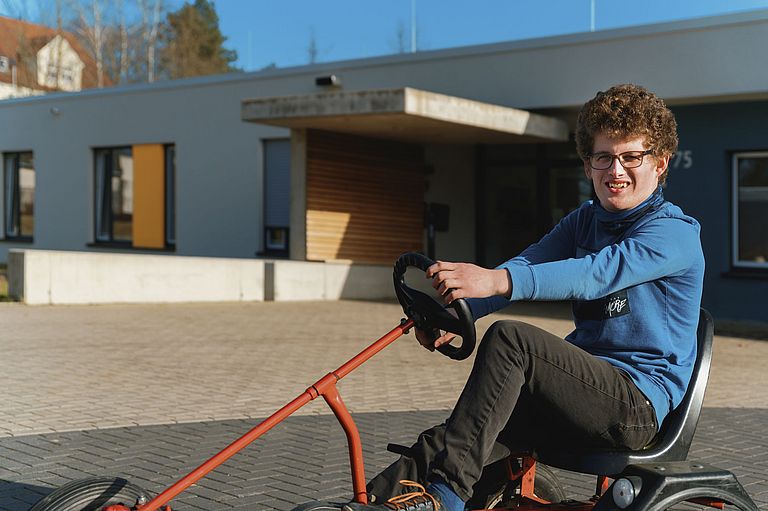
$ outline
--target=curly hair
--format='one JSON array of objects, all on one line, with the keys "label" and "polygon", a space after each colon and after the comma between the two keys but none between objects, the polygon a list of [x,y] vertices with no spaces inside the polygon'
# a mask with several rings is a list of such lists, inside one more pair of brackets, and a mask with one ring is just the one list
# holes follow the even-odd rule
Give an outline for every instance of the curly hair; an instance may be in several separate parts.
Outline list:
[{"label": "curly hair", "polygon": [[[593,149],[594,139],[598,133],[612,138],[623,140],[644,136],[649,148],[656,157],[671,156],[676,152],[678,144],[677,127],[674,116],[662,99],[641,86],[630,84],[621,84],[600,92],[583,106],[578,117],[575,136],[578,154],[582,159],[586,159]],[[659,179],[660,185],[665,182],[667,175],[666,169]]]}]

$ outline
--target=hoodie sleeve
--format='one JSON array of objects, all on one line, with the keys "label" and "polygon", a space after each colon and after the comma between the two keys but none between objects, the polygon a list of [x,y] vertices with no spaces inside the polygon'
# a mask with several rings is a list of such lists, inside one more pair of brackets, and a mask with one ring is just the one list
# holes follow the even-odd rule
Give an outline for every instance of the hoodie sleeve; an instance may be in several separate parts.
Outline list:
[{"label": "hoodie sleeve", "polygon": [[610,245],[597,252],[584,257],[533,263],[525,266],[514,264],[504,266],[509,271],[513,286],[511,300],[592,300],[626,288],[666,276],[673,276],[687,270],[694,262],[695,252],[687,248],[699,243],[699,227],[681,218],[661,217],[647,222],[620,243]]},{"label": "hoodie sleeve", "polygon": [[[505,269],[509,272],[513,288],[512,294],[514,298],[517,284],[512,270],[524,269],[533,264],[539,264],[575,256],[575,246],[574,242],[576,225],[578,218],[578,210],[562,219],[554,228],[539,241],[529,246],[519,255],[499,265],[496,269]],[[475,319],[488,315],[501,309],[510,304],[510,300],[502,296],[494,296],[492,297],[467,299],[468,303]]]}]

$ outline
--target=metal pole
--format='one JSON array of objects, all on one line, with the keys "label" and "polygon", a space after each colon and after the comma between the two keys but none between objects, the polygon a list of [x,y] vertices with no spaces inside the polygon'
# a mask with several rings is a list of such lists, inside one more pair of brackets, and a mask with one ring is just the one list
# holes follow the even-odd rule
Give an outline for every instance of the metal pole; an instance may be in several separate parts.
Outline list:
[{"label": "metal pole", "polygon": [[593,32],[595,31],[595,22],[596,0],[590,0],[590,31]]},{"label": "metal pole", "polygon": [[416,0],[411,0],[411,52],[414,53],[416,52]]}]

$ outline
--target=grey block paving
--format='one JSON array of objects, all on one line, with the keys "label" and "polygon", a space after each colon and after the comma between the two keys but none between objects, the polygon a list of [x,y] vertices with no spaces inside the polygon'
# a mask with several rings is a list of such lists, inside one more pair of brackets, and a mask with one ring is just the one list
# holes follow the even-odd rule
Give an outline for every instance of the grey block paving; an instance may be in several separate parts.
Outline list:
[{"label": "grey block paving", "polygon": [[[157,494],[251,428],[258,420],[231,420],[178,425],[139,427],[52,434],[0,439],[0,510],[25,511],[38,499],[69,480],[96,475],[119,475]],[[175,499],[172,507],[177,510],[273,509],[289,510],[301,503],[313,500],[348,500],[352,493],[345,439],[340,427],[332,416],[291,417]],[[689,458],[732,470],[762,509],[768,509],[768,448],[755,442],[754,424],[768,424],[768,409],[706,408]],[[431,411],[356,414],[363,441],[367,478],[385,467],[397,457],[385,450],[388,442],[409,444],[421,430],[444,419],[449,411]],[[588,476],[557,471],[569,498],[588,498],[594,490],[594,480]],[[36,456],[25,456],[21,463],[16,456],[25,451],[34,451]]]},{"label": "grey block paving", "polygon": [[[302,303],[208,304],[47,307],[0,306],[0,511],[26,511],[42,496],[70,480],[103,474],[122,475],[152,492],[159,492],[306,389],[309,385],[397,325],[402,313],[395,303],[343,302]],[[263,509],[287,510],[304,501],[349,498],[351,487],[344,435],[321,399],[304,408],[175,500],[176,510]],[[362,432],[369,478],[396,457],[384,450],[387,442],[410,443],[419,431],[444,419],[462,387],[472,362],[457,363],[418,347],[411,336],[393,344],[338,385]],[[768,372],[768,342],[716,335],[713,366],[704,409],[691,457],[735,472],[761,509],[768,509]],[[562,336],[571,329],[568,310],[557,304],[517,304],[508,312],[478,321],[479,335],[496,319],[525,320]],[[594,483],[582,475],[558,472],[570,496],[591,496]]]}]

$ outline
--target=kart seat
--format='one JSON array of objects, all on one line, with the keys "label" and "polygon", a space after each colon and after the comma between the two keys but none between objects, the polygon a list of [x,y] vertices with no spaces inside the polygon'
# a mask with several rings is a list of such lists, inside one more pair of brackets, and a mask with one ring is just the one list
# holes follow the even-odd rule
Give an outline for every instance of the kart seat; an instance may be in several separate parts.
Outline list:
[{"label": "kart seat", "polygon": [[544,464],[575,472],[609,476],[621,473],[628,465],[677,461],[684,461],[687,457],[699,418],[710,370],[713,340],[713,320],[709,312],[702,308],[697,329],[697,355],[689,387],[681,403],[666,417],[659,431],[650,444],[640,450],[596,449],[537,449],[533,453],[534,458]]}]

